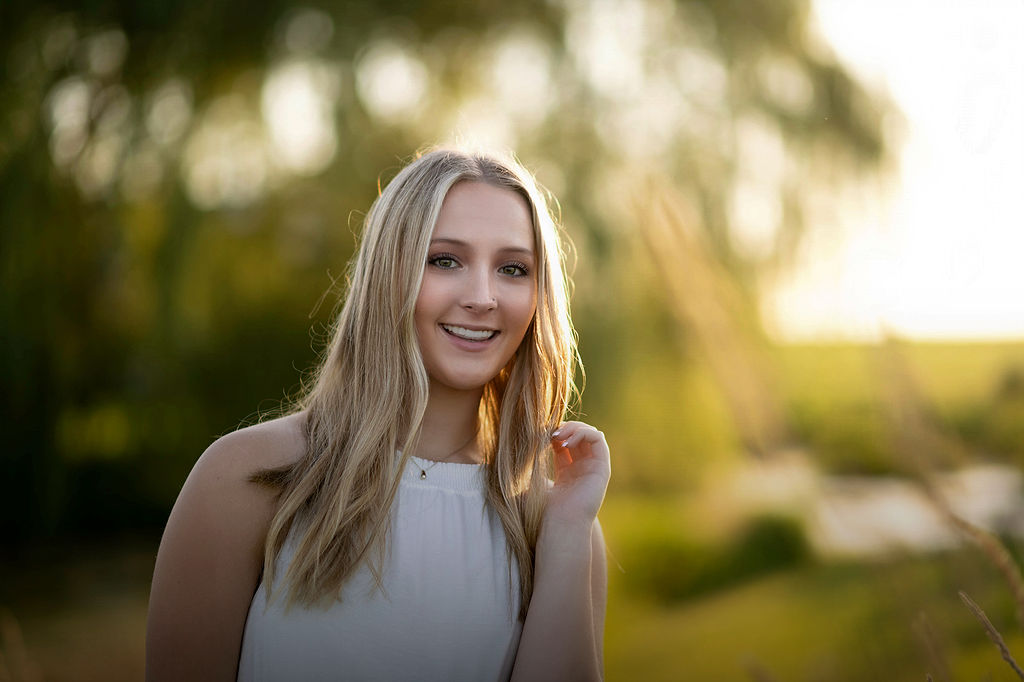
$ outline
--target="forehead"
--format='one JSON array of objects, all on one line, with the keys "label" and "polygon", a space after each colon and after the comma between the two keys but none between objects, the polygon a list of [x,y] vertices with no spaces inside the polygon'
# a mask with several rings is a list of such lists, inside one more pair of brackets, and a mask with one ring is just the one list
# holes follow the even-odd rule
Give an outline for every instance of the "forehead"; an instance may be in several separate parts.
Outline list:
[{"label": "forehead", "polygon": [[443,202],[433,234],[433,239],[451,238],[469,242],[483,240],[489,243],[499,243],[503,246],[534,251],[534,232],[530,207],[524,197],[512,190],[476,181],[460,181],[451,187]]}]

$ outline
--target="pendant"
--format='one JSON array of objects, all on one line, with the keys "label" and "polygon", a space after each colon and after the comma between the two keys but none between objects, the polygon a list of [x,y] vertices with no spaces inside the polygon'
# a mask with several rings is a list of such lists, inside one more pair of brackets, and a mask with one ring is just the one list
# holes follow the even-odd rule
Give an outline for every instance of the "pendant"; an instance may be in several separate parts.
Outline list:
[{"label": "pendant", "polygon": [[427,477],[426,471],[423,469],[421,469],[420,479],[424,481]]}]

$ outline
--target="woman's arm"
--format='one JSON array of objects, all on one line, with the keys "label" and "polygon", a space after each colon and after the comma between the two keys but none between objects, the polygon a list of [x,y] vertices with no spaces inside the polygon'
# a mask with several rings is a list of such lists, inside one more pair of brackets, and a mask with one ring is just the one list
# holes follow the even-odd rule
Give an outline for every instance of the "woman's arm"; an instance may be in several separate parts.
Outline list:
[{"label": "woman's arm", "polygon": [[263,559],[263,544],[274,509],[273,493],[248,482],[248,476],[257,468],[278,463],[288,441],[287,430],[279,423],[270,422],[229,434],[213,443],[198,461],[186,481],[170,515],[157,556],[150,596],[146,644],[146,678],[151,682],[166,680],[235,680],[243,631],[251,599],[258,585]]},{"label": "woman's arm", "polygon": [[596,516],[602,502],[610,473],[610,458],[603,434],[586,424],[569,421],[555,433],[556,480],[551,491],[537,547],[534,587],[512,675],[512,680],[600,680],[603,676],[603,635],[607,582],[604,543]]}]

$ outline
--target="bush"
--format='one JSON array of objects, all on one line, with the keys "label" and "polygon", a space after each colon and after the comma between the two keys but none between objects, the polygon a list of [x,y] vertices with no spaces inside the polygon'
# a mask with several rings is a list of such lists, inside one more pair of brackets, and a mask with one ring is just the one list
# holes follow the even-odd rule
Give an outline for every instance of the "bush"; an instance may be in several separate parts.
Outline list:
[{"label": "bush", "polygon": [[636,538],[628,548],[623,562],[627,586],[636,592],[647,594],[662,602],[671,603],[728,588],[774,571],[802,564],[811,556],[802,526],[795,519],[774,515],[753,516],[733,538],[722,546],[702,545],[687,537],[681,530],[661,529]]},{"label": "bush", "polygon": [[838,474],[883,475],[897,472],[896,461],[892,448],[893,435],[891,426],[881,405],[868,402],[859,402],[837,407],[813,407],[808,405],[792,406],[789,412],[790,422],[798,439],[813,453],[817,461],[826,472]]},{"label": "bush", "polygon": [[774,515],[755,516],[747,522],[723,555],[718,572],[725,585],[802,563],[810,558],[810,550],[802,527],[799,522],[792,518]]}]

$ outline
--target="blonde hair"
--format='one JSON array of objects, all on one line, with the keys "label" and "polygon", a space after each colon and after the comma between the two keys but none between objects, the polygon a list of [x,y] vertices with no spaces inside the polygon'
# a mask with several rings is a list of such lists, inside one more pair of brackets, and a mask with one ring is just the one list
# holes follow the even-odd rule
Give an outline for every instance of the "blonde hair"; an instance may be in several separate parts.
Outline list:
[{"label": "blonde hair", "polygon": [[258,472],[251,480],[280,489],[278,507],[265,540],[264,581],[269,593],[274,583],[276,560],[290,533],[296,531],[296,549],[286,576],[290,604],[298,602],[308,606],[333,602],[359,565],[366,561],[379,588],[390,516],[401,473],[415,445],[428,399],[428,379],[417,341],[413,316],[431,237],[444,197],[456,182],[477,181],[514,191],[525,199],[531,210],[537,260],[537,306],[535,316],[512,360],[485,386],[479,409],[480,444],[486,465],[486,498],[503,524],[511,560],[518,564],[520,593],[519,618],[524,619],[533,588],[535,548],[544,509],[551,455],[549,434],[564,417],[575,392],[573,377],[578,355],[568,307],[567,285],[558,230],[543,195],[529,172],[514,160],[450,149],[434,149],[415,158],[382,190],[367,215],[359,249],[350,270],[349,288],[328,348],[310,386],[294,411],[305,412],[306,453],[294,465]]}]

